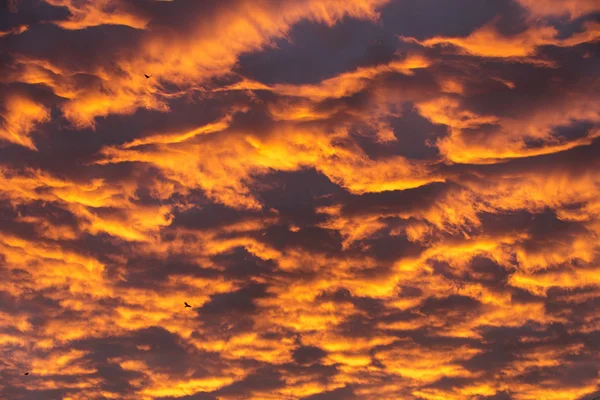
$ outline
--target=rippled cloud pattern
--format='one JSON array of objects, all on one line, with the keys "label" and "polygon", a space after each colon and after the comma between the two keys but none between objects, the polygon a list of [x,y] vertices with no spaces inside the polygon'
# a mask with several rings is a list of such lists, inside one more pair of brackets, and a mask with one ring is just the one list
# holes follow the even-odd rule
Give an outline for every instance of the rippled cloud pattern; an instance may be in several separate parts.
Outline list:
[{"label": "rippled cloud pattern", "polygon": [[0,398],[10,400],[167,400],[320,400],[370,399],[463,400],[590,400],[600,394],[600,2],[586,0],[5,0],[0,13]]}]

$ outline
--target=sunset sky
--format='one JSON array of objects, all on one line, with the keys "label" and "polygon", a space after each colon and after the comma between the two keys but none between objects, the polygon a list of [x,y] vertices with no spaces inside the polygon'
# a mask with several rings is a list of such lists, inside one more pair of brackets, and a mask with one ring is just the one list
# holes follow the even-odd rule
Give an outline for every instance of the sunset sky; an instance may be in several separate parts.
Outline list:
[{"label": "sunset sky", "polygon": [[67,400],[347,400],[590,400],[600,394],[600,0],[0,0],[0,400]]}]

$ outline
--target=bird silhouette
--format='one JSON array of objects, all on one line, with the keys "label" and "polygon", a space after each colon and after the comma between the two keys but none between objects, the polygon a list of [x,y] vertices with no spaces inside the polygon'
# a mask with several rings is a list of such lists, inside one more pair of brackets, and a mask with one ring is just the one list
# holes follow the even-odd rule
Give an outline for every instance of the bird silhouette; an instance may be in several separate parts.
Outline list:
[{"label": "bird silhouette", "polygon": [[186,302],[184,302],[185,306],[185,308],[192,307]]},{"label": "bird silhouette", "polygon": [[29,375],[29,372],[27,372],[23,374],[26,376]]},{"label": "bird silhouette", "polygon": [[143,75],[148,79],[151,77],[152,76],[150,76],[146,74]]}]

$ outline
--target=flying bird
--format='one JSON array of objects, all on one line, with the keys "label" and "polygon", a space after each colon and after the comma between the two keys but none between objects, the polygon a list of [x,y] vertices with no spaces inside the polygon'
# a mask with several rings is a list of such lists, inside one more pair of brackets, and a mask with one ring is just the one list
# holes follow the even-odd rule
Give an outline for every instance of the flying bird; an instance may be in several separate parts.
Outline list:
[{"label": "flying bird", "polygon": [[184,302],[185,306],[185,308],[192,307],[186,302]]},{"label": "flying bird", "polygon": [[29,372],[27,372],[23,374],[26,376],[29,375]]},{"label": "flying bird", "polygon": [[224,323],[220,325],[220,330],[223,331],[229,330],[229,324],[225,323]]},{"label": "flying bird", "polygon": [[150,76],[146,74],[143,75],[148,79],[151,77],[152,76]]}]

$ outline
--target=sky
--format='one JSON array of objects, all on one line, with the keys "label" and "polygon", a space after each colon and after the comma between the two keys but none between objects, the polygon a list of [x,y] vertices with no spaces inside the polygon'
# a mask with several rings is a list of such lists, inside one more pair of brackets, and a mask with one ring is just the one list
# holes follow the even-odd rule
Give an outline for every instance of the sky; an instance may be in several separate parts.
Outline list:
[{"label": "sky", "polygon": [[348,399],[483,400],[592,400],[600,390],[600,0],[1,0],[0,17],[0,398],[10,400],[167,400],[344,400]]}]

